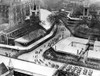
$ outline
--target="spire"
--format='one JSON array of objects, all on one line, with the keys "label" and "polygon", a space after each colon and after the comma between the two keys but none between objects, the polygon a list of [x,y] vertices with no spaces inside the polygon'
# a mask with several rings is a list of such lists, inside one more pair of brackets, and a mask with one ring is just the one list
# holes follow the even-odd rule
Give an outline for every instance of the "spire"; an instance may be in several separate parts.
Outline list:
[{"label": "spire", "polygon": [[34,1],[34,5],[33,10],[36,10],[37,9],[36,2],[35,0]]}]

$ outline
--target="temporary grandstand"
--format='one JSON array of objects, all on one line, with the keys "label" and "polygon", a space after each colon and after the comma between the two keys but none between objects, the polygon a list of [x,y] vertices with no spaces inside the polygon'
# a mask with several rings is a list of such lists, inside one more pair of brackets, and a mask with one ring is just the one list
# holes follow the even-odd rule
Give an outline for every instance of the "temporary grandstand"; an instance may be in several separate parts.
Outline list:
[{"label": "temporary grandstand", "polygon": [[96,76],[94,75],[99,76],[100,75],[100,71],[99,70],[95,70],[83,67],[73,65],[67,64],[64,65],[64,66],[57,70],[57,73],[56,71],[55,76],[61,76],[62,74],[66,76],[66,75],[69,76],[69,75],[71,76],[75,75],[73,76],[87,76],[85,75],[92,76]]}]

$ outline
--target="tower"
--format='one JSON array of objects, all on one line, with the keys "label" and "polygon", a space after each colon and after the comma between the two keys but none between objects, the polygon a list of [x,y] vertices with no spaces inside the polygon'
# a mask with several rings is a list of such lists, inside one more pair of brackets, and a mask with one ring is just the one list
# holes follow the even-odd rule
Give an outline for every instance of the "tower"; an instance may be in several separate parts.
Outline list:
[{"label": "tower", "polygon": [[[40,6],[39,1],[34,0],[34,1],[31,0],[32,5],[31,3],[30,6],[30,15],[34,14],[36,17],[38,15],[39,17],[40,10]],[[33,4],[34,4],[34,5],[33,6]]]},{"label": "tower", "polygon": [[84,18],[85,17],[89,16],[89,0],[85,0],[84,2],[83,0],[83,7],[84,5],[83,13]]},{"label": "tower", "polygon": [[36,14],[37,9],[36,2],[35,0],[33,1],[31,0],[30,3],[31,1],[30,6],[30,15],[34,15],[34,17],[37,13]]}]

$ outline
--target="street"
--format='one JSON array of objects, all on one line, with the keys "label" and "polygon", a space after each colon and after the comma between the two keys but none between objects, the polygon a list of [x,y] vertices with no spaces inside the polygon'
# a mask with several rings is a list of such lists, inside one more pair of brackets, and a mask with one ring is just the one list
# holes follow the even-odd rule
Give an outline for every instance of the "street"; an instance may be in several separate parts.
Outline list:
[{"label": "street", "polygon": [[[18,59],[20,59],[28,61],[33,62],[37,64],[50,67],[54,68],[58,68],[57,69],[63,66],[65,64],[57,62],[55,62],[50,60],[46,60],[46,59],[42,57],[44,56],[42,56],[45,51],[49,48],[51,47],[49,46],[52,46],[62,39],[63,39],[70,36],[70,34],[69,30],[64,27],[66,26],[61,25],[59,27],[58,25],[58,30],[56,36],[51,39],[36,49],[31,52],[24,54],[19,56]],[[63,29],[65,30],[62,30]]]}]

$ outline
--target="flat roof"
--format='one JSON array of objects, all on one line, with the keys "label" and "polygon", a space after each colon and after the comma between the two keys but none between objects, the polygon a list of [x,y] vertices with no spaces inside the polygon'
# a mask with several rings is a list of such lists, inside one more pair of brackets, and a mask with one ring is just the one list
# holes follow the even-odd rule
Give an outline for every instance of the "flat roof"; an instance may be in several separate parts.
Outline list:
[{"label": "flat roof", "polygon": [[[20,50],[28,50],[33,47],[40,43],[46,39],[52,36],[54,32],[53,30],[52,32],[51,32],[42,38],[38,40],[34,43],[33,43],[30,45],[26,47],[16,46],[18,45],[14,46],[2,44],[0,44],[0,47],[7,48],[15,49]],[[55,28],[52,29],[55,30]]]},{"label": "flat roof", "polygon": [[83,44],[87,44],[88,43],[88,39],[84,39],[75,37],[68,37],[67,39],[72,42],[82,43]]},{"label": "flat roof", "polygon": [[100,47],[100,41],[95,41],[95,44],[93,45]]},{"label": "flat roof", "polygon": [[60,41],[52,47],[55,49],[55,47],[57,51],[59,51],[71,53],[77,55],[77,50],[81,51],[79,50],[82,48],[76,47],[71,47],[72,40],[73,42],[74,40],[77,41],[73,38],[75,37],[71,37],[64,39]]},{"label": "flat roof", "polygon": [[64,44],[64,45],[57,46],[56,44],[56,50],[54,46],[52,47],[57,51],[58,51],[66,53],[70,53],[76,55],[77,55],[77,51],[78,49],[80,53],[81,49],[82,48],[68,46],[69,45]]},{"label": "flat roof", "polygon": [[[34,75],[34,73],[39,74],[45,76],[51,76],[55,73],[57,69],[43,66],[39,65],[29,62],[20,60],[7,57],[3,56],[0,55],[0,60],[1,64],[2,62],[7,66],[9,66],[9,63],[12,64],[12,67],[15,68],[22,70],[24,70],[28,72],[32,72]],[[10,66],[11,66],[11,65],[10,64]]]},{"label": "flat roof", "polygon": [[28,43],[30,41],[24,38],[25,37],[21,37],[17,39],[15,39],[16,42],[23,43]]},{"label": "flat roof", "polygon": [[[64,39],[60,41],[58,43],[53,46],[54,50],[56,48],[56,51],[60,51],[60,52],[67,52],[72,54],[77,55],[77,52],[80,52],[82,49],[81,47],[75,47],[70,45],[73,40],[73,42],[83,43],[84,44],[86,44],[89,41],[87,39],[75,38],[75,37],[69,37],[69,38]],[[93,51],[92,50],[89,50],[88,55],[89,58],[97,58],[97,59],[100,59],[100,51],[98,50],[96,51],[96,50],[93,50]],[[100,44],[100,42],[97,42],[97,41],[95,43],[97,47],[97,45],[100,46],[99,44]],[[86,46],[83,47],[84,50],[83,51],[84,51]],[[70,45],[70,46],[69,46]]]},{"label": "flat roof", "polygon": [[65,45],[69,45],[73,42],[83,44],[87,44],[89,42],[87,41],[89,40],[80,38],[72,37],[68,37],[60,41],[56,44],[54,45],[60,46]]}]

